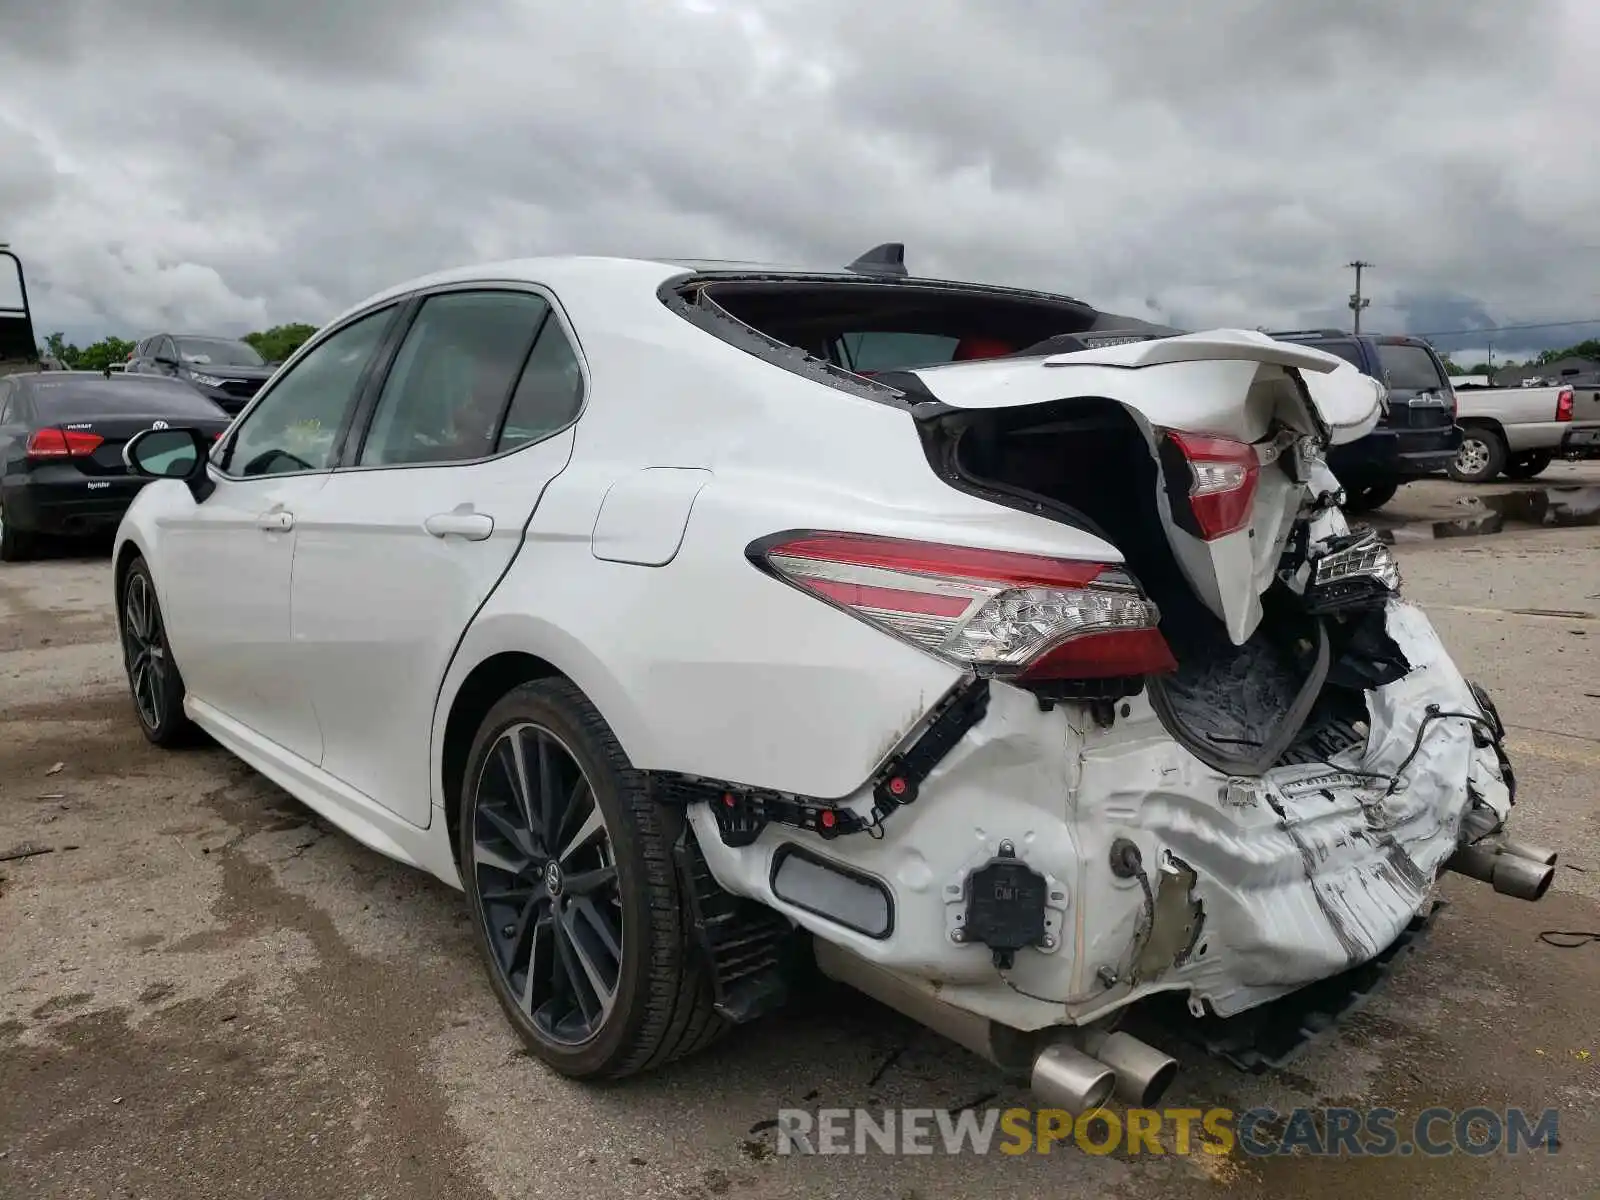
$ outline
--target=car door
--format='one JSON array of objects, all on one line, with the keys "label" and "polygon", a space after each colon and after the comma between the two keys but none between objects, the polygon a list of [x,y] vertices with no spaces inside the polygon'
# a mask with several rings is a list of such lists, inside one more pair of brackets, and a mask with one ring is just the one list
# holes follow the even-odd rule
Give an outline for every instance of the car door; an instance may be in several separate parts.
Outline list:
[{"label": "car door", "polygon": [[353,319],[325,337],[263,395],[222,443],[210,471],[216,489],[201,503],[179,497],[158,520],[160,557],[156,582],[167,617],[168,633],[190,696],[313,764],[321,759],[321,735],[314,707],[292,664],[290,634],[290,583],[298,511],[324,487],[352,422],[361,388],[399,306],[392,305]]},{"label": "car door", "polygon": [[429,754],[434,705],[442,678],[469,622],[511,564],[541,493],[568,462],[585,383],[574,338],[550,300],[535,290],[475,287],[437,292],[422,299],[380,388],[372,388],[361,438],[347,445],[344,463],[298,513],[292,592],[292,625],[299,676],[322,722],[324,770],[414,825],[425,827],[430,820]]}]

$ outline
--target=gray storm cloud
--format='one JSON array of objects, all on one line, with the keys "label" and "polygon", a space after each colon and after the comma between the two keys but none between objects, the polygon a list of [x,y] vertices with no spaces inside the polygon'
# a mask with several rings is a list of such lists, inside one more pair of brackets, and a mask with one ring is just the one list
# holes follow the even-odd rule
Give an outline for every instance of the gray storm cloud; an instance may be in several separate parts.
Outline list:
[{"label": "gray storm cloud", "polygon": [[880,240],[905,240],[915,271],[1057,288],[1110,307],[1198,323],[1277,325],[1340,312],[1353,256],[1374,261],[1372,325],[1446,328],[1600,316],[1600,156],[1591,116],[1599,104],[1600,7],[1574,0],[1274,4],[1207,0],[1130,15],[1125,6],[1034,0],[770,0],[394,3],[347,0],[61,0],[44,22],[15,0],[0,3],[0,232],[28,256],[41,324],[87,337],[167,326],[228,330],[327,316],[366,293],[422,271],[471,259],[568,251],[756,257],[838,264]]}]

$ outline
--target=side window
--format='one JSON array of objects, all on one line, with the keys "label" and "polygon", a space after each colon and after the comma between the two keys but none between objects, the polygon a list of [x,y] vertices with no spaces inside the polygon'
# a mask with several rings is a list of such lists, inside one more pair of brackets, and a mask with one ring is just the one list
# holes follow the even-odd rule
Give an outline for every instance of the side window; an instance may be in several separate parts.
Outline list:
[{"label": "side window", "polygon": [[222,466],[232,475],[248,477],[330,469],[336,456],[338,434],[355,396],[365,369],[393,317],[393,306],[361,318],[339,330],[312,350],[288,374],[279,379],[244,420],[233,437]]},{"label": "side window", "polygon": [[427,298],[406,336],[380,394],[358,461],[362,466],[409,465],[479,459],[495,453],[503,419],[550,309],[547,301],[534,294],[509,291],[451,292]]},{"label": "side window", "polygon": [[932,334],[884,332],[845,333],[838,341],[844,366],[853,371],[880,372],[947,363],[953,359],[960,340],[955,337]]},{"label": "side window", "polygon": [[0,380],[0,427],[15,423],[14,406],[12,400],[12,387],[6,380]]},{"label": "side window", "polygon": [[561,324],[552,313],[544,322],[515,390],[497,445],[497,452],[537,441],[566,426],[575,418],[582,404],[584,384],[578,358]]}]

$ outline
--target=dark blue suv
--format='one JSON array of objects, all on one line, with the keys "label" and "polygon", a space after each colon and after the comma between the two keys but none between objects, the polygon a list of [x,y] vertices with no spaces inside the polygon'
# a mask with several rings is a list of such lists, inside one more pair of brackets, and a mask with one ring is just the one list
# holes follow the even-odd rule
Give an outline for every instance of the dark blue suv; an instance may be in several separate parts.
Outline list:
[{"label": "dark blue suv", "polygon": [[1455,422],[1455,397],[1442,361],[1425,340],[1406,336],[1353,334],[1338,330],[1273,331],[1270,336],[1283,341],[1309,345],[1342,358],[1387,386],[1387,409],[1376,428],[1363,439],[1331,450],[1328,463],[1345,487],[1349,512],[1371,511],[1388,502],[1403,482],[1443,472],[1455,456],[1462,436]]}]

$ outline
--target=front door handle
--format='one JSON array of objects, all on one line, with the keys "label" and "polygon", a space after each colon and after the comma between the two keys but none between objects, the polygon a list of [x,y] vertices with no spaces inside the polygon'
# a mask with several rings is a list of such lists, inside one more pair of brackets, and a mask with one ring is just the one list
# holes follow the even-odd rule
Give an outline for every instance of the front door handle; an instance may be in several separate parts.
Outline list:
[{"label": "front door handle", "polygon": [[494,520],[490,515],[468,511],[453,511],[432,515],[424,520],[424,528],[430,535],[440,538],[455,536],[471,541],[484,540],[491,536],[494,528]]},{"label": "front door handle", "polygon": [[276,510],[261,515],[257,520],[257,527],[266,531],[279,532],[291,530],[294,526],[295,520],[293,513],[285,510]]}]

